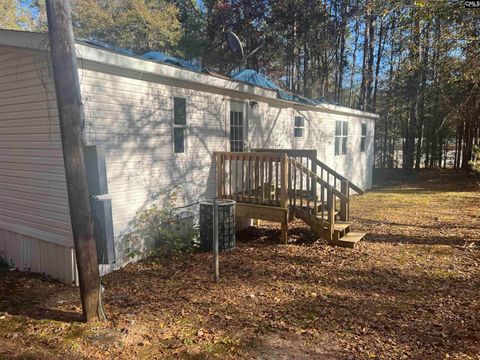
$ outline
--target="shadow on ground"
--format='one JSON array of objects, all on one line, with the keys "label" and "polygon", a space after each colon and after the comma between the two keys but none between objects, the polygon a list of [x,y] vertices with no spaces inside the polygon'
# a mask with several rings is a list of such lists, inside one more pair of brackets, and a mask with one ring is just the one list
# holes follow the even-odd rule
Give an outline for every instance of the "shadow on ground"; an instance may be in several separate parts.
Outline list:
[{"label": "shadow on ground", "polygon": [[[17,271],[12,271],[6,268],[0,268],[0,312],[16,315],[38,320],[49,320],[67,322],[77,322],[82,320],[80,309],[77,303],[78,289],[52,280],[44,280],[41,276],[32,274],[28,276]],[[72,302],[76,305],[70,305],[75,310],[61,309],[65,305]]]},{"label": "shadow on ground", "polygon": [[[102,329],[80,324],[82,329],[95,329],[92,337],[74,338],[80,345],[74,348],[63,339],[74,339],[66,323],[80,320],[78,289],[5,270],[0,270],[0,311],[29,323],[24,328],[16,327],[16,341],[12,342],[12,330],[0,321],[0,358],[2,344],[21,356],[35,347],[80,357],[138,358],[151,356],[165,358],[252,358],[275,359],[304,358],[333,359],[412,358],[423,359],[476,357],[480,352],[479,302],[480,280],[478,247],[464,247],[465,241],[478,237],[478,224],[473,221],[478,214],[478,203],[470,201],[477,182],[465,184],[454,175],[449,179],[433,177],[415,180],[415,189],[425,189],[421,196],[442,197],[441,187],[466,199],[448,205],[462,212],[455,227],[435,227],[435,216],[441,217],[445,207],[442,201],[433,201],[427,218],[414,214],[412,207],[422,207],[422,202],[414,198],[411,207],[398,207],[384,195],[413,185],[407,183],[372,191],[352,200],[353,229],[369,232],[365,240],[355,249],[334,248],[319,239],[301,222],[293,223],[289,235],[292,246],[277,246],[281,232],[276,224],[265,223],[259,228],[250,228],[238,235],[238,248],[220,256],[220,284],[212,282],[211,254],[195,254],[159,261],[145,261],[130,265],[105,277],[105,300],[109,322],[104,326],[115,332],[115,339],[106,343],[93,339]],[[59,320],[58,324],[45,328],[44,319]],[[419,197],[414,193],[402,192],[402,196]]]}]

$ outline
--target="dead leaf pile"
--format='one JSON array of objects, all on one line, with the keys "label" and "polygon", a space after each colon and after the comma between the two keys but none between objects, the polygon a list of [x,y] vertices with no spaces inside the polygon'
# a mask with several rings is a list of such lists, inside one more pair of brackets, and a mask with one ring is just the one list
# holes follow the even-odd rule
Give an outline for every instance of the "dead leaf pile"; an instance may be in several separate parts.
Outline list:
[{"label": "dead leaf pile", "polygon": [[425,172],[413,179],[400,179],[354,198],[351,205],[354,231],[366,231],[368,235],[355,250],[335,248],[316,238],[304,223],[297,221],[290,228],[290,246],[277,246],[281,231],[276,224],[263,222],[259,228],[251,228],[238,235],[238,249],[221,255],[221,280],[219,284],[212,283],[211,254],[193,254],[156,263],[146,261],[130,265],[104,277],[107,323],[82,325],[79,321],[81,311],[76,288],[10,271],[0,271],[0,358],[28,357],[33,358],[244,358],[289,359],[293,358],[336,359],[478,359],[480,351],[480,222],[479,211],[480,198],[478,178],[447,172]]}]

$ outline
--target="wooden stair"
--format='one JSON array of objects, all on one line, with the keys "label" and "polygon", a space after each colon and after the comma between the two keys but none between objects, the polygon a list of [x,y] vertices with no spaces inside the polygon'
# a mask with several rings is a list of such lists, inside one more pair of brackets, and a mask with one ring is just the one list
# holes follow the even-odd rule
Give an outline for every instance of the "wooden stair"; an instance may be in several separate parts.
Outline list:
[{"label": "wooden stair", "polygon": [[309,225],[314,232],[320,237],[326,238],[329,244],[347,248],[354,248],[356,244],[366,235],[365,233],[351,232],[350,229],[351,224],[348,222],[338,221],[334,222],[333,229],[333,234],[329,235],[329,222],[324,218],[322,222],[322,215],[318,215],[316,216],[312,214],[305,208],[293,207],[294,216],[302,220]]},{"label": "wooden stair", "polygon": [[333,245],[349,248],[354,248],[357,243],[361,240],[362,240],[366,233],[350,232],[347,233],[337,240],[332,240],[331,243]]},{"label": "wooden stair", "polygon": [[[351,232],[351,224],[349,221],[349,214],[350,188],[352,188],[358,193],[363,193],[363,191],[338,174],[332,172],[330,168],[326,169],[331,173],[334,184],[332,184],[291,157],[289,161],[291,165],[291,176],[289,192],[290,197],[290,208],[289,217],[291,221],[296,217],[301,219],[310,226],[313,231],[319,236],[324,238],[332,245],[343,247],[352,248],[366,235],[363,233]],[[340,190],[336,186],[337,183],[342,186]],[[309,185],[313,183],[317,184],[314,187]],[[324,166],[320,162],[319,166]],[[309,179],[305,181],[302,179]]]},{"label": "wooden stair", "polygon": [[288,223],[296,217],[307,223],[318,236],[325,238],[330,244],[352,248],[365,234],[352,232],[349,220],[351,191],[363,194],[362,189],[318,159],[316,150],[284,149],[258,149],[253,152],[215,152],[217,187],[217,195],[219,199],[232,199],[236,201],[237,216],[272,221],[281,223],[281,242],[286,245],[288,238]]}]

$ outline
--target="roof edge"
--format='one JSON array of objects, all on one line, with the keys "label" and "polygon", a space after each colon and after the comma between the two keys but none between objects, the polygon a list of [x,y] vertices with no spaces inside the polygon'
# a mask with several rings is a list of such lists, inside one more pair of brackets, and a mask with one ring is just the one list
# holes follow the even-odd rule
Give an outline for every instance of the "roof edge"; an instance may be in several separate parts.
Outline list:
[{"label": "roof edge", "polygon": [[[210,74],[205,74],[168,64],[164,64],[134,56],[127,55],[79,42],[76,42],[77,57],[87,61],[106,64],[112,66],[136,71],[140,73],[147,73],[161,77],[176,79],[198,84],[231,90],[261,98],[269,102],[287,106],[295,109],[333,113],[344,115],[351,115],[378,120],[378,114],[368,112],[337,105],[329,104],[308,105],[276,98],[277,91],[255,86],[231,79],[227,79]],[[47,33],[32,32],[0,29],[0,45],[42,51],[48,51],[49,43]]]}]

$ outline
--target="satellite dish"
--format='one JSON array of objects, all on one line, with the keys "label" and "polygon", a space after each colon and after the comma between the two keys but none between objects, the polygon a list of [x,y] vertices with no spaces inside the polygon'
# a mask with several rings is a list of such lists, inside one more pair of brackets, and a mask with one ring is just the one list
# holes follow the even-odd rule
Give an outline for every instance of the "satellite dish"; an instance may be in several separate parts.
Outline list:
[{"label": "satellite dish", "polygon": [[243,46],[238,36],[234,33],[230,31],[226,33],[226,40],[229,48],[233,53],[237,55],[243,60],[244,58],[244,53]]}]

